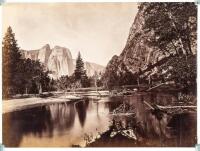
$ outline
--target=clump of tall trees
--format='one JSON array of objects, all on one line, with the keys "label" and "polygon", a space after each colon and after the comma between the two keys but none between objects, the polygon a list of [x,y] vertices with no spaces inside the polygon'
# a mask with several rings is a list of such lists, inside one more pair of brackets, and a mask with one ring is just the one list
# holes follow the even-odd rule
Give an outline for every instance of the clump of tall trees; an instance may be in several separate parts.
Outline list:
[{"label": "clump of tall trees", "polygon": [[56,80],[57,89],[60,90],[71,89],[80,88],[84,88],[92,86],[94,86],[94,80],[95,80],[94,76],[92,77],[88,77],[85,69],[83,60],[80,53],[79,51],[78,56],[76,60],[76,66],[74,72],[71,76],[65,75],[67,76],[63,76]]},{"label": "clump of tall trees", "polygon": [[38,93],[43,91],[47,91],[51,89],[51,80],[48,75],[48,70],[47,72],[39,61],[35,61],[30,59],[26,59],[22,58],[22,56],[20,52],[20,50],[17,44],[17,41],[11,27],[8,27],[7,31],[3,40],[2,54],[3,56],[2,61],[3,59],[3,96],[4,98],[8,98],[16,94],[19,94]]}]

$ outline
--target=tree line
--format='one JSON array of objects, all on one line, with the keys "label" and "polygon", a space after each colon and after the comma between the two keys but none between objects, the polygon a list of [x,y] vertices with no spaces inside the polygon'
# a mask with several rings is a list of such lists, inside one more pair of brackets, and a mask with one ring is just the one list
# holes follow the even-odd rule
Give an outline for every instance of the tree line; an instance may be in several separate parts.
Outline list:
[{"label": "tree line", "polygon": [[4,38],[3,37],[2,49],[3,53],[2,51],[3,59],[2,57],[3,73],[3,96],[4,98],[8,98],[16,94],[22,94],[39,93],[40,90],[48,91],[52,88],[51,84],[51,80],[49,76],[48,75],[49,71],[46,71],[43,65],[37,60],[37,61],[29,59],[22,58],[22,56],[20,52],[20,50],[17,44],[17,41],[11,27],[8,27],[7,31]]},{"label": "tree line", "polygon": [[73,74],[71,76],[65,75],[67,76],[63,76],[56,80],[56,89],[59,90],[73,89],[80,88],[93,87],[97,87],[102,86],[102,83],[100,78],[101,74],[102,73],[99,73],[95,72],[93,76],[89,77],[87,75],[86,71],[84,67],[84,63],[80,53],[79,51],[76,61],[76,67]]},{"label": "tree line", "polygon": [[79,52],[76,61],[76,68],[74,72],[71,76],[63,76],[58,79],[51,79],[49,76],[50,71],[47,70],[42,63],[38,60],[34,60],[23,58],[17,43],[17,41],[11,27],[8,27],[7,31],[4,36],[2,45],[3,63],[3,98],[9,98],[16,94],[37,94],[43,92],[53,91],[60,90],[64,90],[68,88],[77,88],[95,86],[95,82],[96,80],[97,86],[101,85],[100,80],[96,78],[97,72],[94,76],[90,77],[87,76],[86,71],[84,67],[84,63]]}]

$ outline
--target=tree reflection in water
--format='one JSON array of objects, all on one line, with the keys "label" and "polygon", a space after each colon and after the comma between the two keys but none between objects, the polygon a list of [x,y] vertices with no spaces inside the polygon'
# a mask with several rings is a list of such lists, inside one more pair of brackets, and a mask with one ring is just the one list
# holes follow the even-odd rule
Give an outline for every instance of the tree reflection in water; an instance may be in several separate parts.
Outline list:
[{"label": "tree reflection in water", "polygon": [[23,135],[25,135],[31,132],[34,136],[35,135],[39,137],[42,137],[43,132],[47,132],[48,136],[51,137],[52,137],[53,128],[53,124],[51,120],[51,116],[49,111],[47,110],[46,110],[45,106],[40,106],[42,107],[33,108],[26,110],[18,111],[11,113],[13,114],[6,113],[8,114],[3,114],[3,123],[4,130],[3,139],[5,146],[9,146],[14,147],[19,145],[21,141]]},{"label": "tree reflection in water", "polygon": [[58,104],[54,104],[47,106],[46,105],[47,111],[48,109],[51,115],[51,120],[53,124],[54,129],[58,130],[59,134],[62,135],[62,133],[64,130],[68,130],[72,128],[74,124],[75,116],[75,111],[74,106],[73,104],[62,103]]},{"label": "tree reflection in water", "polygon": [[[167,113],[149,109],[144,106],[143,101],[146,100],[150,102],[159,102],[163,97],[165,98],[163,94],[160,95],[152,94],[148,96],[149,98],[145,95],[138,95],[130,97],[125,97],[123,101],[129,104],[135,106],[135,116],[125,115],[121,115],[113,116],[112,123],[107,131],[101,134],[100,138],[96,139],[95,141],[88,144],[89,147],[95,147],[116,146],[121,146],[125,147],[130,146],[152,146],[159,147],[164,146],[173,147],[186,146],[184,147],[192,146],[197,143],[196,136],[196,113],[192,114],[193,113],[181,114],[167,114]],[[123,131],[131,128],[136,136],[137,140],[132,140],[128,137],[121,135]],[[170,101],[174,101],[174,97],[167,96],[161,104],[166,104],[170,102]],[[111,113],[113,110],[113,106],[110,102],[106,104],[110,109]],[[111,137],[113,132],[119,131],[117,136]],[[117,102],[114,106],[118,104]]]},{"label": "tree reflection in water", "polygon": [[76,103],[75,102],[75,107],[78,114],[79,120],[82,127],[84,126],[87,114],[87,109],[89,104],[89,100],[87,98],[86,100],[82,100]]},{"label": "tree reflection in water", "polygon": [[[100,132],[101,133],[101,137],[88,146],[193,146],[197,143],[196,136],[196,113],[192,114],[184,114],[170,115],[165,113],[159,114],[156,112],[149,109],[143,102],[146,101],[150,103],[153,102],[166,105],[170,103],[170,101],[176,101],[174,96],[169,94],[138,93],[132,96],[114,97],[103,98],[97,102],[88,99],[84,99],[76,102],[58,103],[47,105],[9,113],[3,115],[3,142],[5,146],[14,147],[23,146],[23,138],[28,139],[41,139],[50,146],[57,146],[55,138],[62,138],[63,144],[66,144],[65,140],[71,140],[66,146],[82,143],[85,140],[81,136],[86,133],[86,134],[91,133],[96,139]],[[108,114],[110,113],[122,104],[127,104],[134,107],[134,115],[116,115]],[[111,139],[108,137],[114,129],[123,130],[131,129],[134,133],[137,139],[136,140],[132,140],[123,136],[117,135]],[[34,146],[34,142],[30,145]]]}]

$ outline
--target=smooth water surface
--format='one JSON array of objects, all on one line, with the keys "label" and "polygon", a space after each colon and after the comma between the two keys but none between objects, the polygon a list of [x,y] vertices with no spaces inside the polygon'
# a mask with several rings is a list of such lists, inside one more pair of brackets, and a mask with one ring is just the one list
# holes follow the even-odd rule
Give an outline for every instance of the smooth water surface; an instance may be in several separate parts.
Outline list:
[{"label": "smooth water surface", "polygon": [[[75,145],[84,146],[86,145],[86,139],[89,135],[92,138],[99,138],[101,134],[109,130],[111,124],[113,124],[113,120],[120,122],[124,128],[131,125],[140,125],[134,129],[140,143],[132,146],[194,146],[196,142],[196,113],[191,113],[172,115],[164,114],[161,120],[156,117],[142,101],[153,102],[162,105],[167,105],[177,101],[177,96],[173,94],[155,93],[140,93],[132,96],[114,97],[105,97],[98,101],[88,98],[75,102],[57,103],[14,112],[3,114],[3,143],[8,147],[70,147]],[[114,115],[110,114],[113,110],[119,106],[123,101],[134,106],[135,108],[135,116],[131,115],[127,116],[123,115]]]}]

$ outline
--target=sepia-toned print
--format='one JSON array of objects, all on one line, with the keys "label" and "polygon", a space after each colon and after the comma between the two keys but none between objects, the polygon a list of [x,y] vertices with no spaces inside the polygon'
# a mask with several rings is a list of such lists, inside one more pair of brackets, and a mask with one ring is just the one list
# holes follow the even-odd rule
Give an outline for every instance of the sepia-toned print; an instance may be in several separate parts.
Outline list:
[{"label": "sepia-toned print", "polygon": [[153,2],[131,3],[69,3],[9,3],[2,6],[3,19],[2,23],[3,27],[2,55],[3,75],[2,83],[3,91],[2,132],[4,147],[194,147],[197,142],[197,21],[197,4],[190,2]]}]

